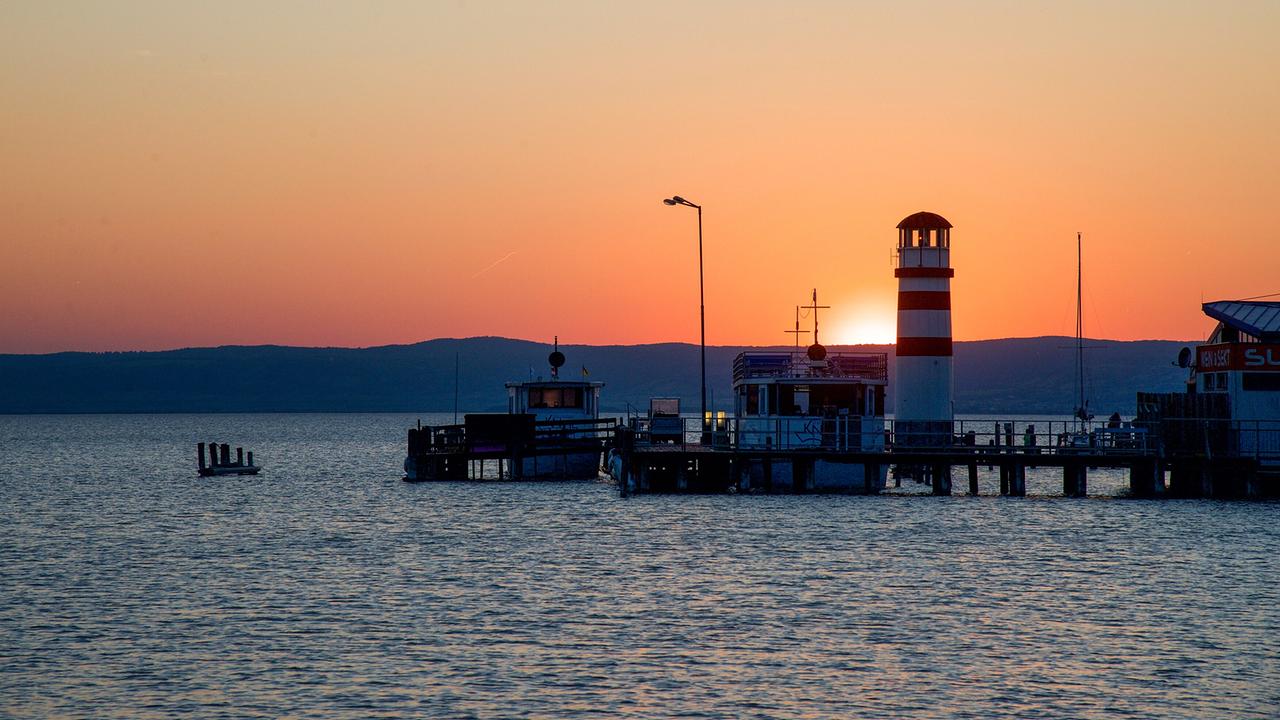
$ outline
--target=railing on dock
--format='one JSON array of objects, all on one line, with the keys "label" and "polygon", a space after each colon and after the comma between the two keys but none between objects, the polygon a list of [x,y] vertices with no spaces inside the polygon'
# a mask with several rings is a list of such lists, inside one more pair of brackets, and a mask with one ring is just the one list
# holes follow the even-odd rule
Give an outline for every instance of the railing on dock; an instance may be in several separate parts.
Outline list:
[{"label": "railing on dock", "polygon": [[964,420],[924,423],[858,416],[800,416],[764,418],[738,418],[716,417],[700,423],[698,417],[681,417],[683,432],[664,442],[651,438],[648,418],[629,418],[629,425],[636,434],[637,445],[678,445],[683,449],[700,446],[721,449],[844,452],[890,452],[908,450],[918,452],[1029,454],[1153,455],[1158,450],[1148,429],[1125,423],[1118,427],[1095,426],[1080,433],[1078,422],[1059,420]]},{"label": "railing on dock", "polygon": [[679,417],[681,432],[650,433],[650,419],[640,416],[626,419],[638,446],[754,450],[845,452],[926,452],[930,453],[1123,456],[1186,455],[1254,458],[1264,465],[1280,465],[1280,421],[1245,421],[1165,418],[1158,422],[1089,423],[1082,429],[1078,421],[1033,419],[1021,420],[972,419],[926,423],[857,416],[819,417],[730,418],[720,414],[701,423],[697,417]]},{"label": "railing on dock", "polygon": [[1260,420],[1237,420],[1194,418],[1166,418],[1148,422],[1165,455],[1173,457],[1235,457],[1252,458],[1267,466],[1280,465],[1280,421]]}]

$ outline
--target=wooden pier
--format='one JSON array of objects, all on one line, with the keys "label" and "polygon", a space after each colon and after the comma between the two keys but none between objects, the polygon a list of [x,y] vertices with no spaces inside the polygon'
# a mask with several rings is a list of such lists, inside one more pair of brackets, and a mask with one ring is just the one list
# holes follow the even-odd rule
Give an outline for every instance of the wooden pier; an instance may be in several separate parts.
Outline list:
[{"label": "wooden pier", "polygon": [[[843,449],[861,445],[824,439],[820,447],[745,447],[736,442],[732,420],[702,433],[695,419],[684,435],[693,442],[657,443],[647,440],[642,427],[624,426],[617,429],[616,449],[610,453],[610,470],[619,480],[620,493],[716,493],[720,492],[793,493],[835,492],[876,494],[887,489],[880,479],[890,475],[926,481],[935,495],[951,495],[954,469],[964,468],[968,494],[979,495],[979,468],[986,467],[999,472],[1001,496],[1025,496],[1028,468],[1057,468],[1061,473],[1063,497],[1086,497],[1090,469],[1109,468],[1128,470],[1131,497],[1266,497],[1280,495],[1280,464],[1280,437],[1280,426],[1276,430],[1274,452],[1263,454],[1170,452],[1147,427],[1097,427],[1086,435],[1072,435],[1052,425],[1037,434],[1034,423],[956,421],[950,444],[933,446],[894,446],[892,421],[887,421],[883,450]],[[696,441],[704,436],[713,441],[705,445]]]}]

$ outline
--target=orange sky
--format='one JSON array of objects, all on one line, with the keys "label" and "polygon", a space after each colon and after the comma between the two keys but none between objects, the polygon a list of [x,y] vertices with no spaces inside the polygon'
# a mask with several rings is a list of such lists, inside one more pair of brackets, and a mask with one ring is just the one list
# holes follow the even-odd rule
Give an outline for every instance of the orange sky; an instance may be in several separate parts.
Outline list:
[{"label": "orange sky", "polygon": [[708,343],[788,343],[793,310],[815,285],[832,310],[822,324],[827,342],[879,341],[892,336],[895,286],[890,261],[897,220],[920,209],[938,212],[953,222],[954,326],[957,340],[1074,332],[1074,233],[1086,233],[1086,334],[1117,339],[1201,337],[1208,328],[1200,301],[1280,292],[1280,134],[1280,2],[1211,3],[493,2],[429,3],[6,3],[0,14],[0,352],[147,349],[239,343],[363,346],[450,336],[497,335],[578,343],[697,341],[696,225],[694,211],[660,204],[675,192],[705,205]]}]

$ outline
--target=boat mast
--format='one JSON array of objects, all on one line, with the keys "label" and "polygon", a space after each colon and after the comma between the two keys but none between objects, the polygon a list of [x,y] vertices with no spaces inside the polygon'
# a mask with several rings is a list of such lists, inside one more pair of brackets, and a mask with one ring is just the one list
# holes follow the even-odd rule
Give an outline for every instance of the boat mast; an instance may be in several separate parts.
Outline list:
[{"label": "boat mast", "polygon": [[813,332],[815,345],[819,344],[818,333],[818,310],[823,309],[829,309],[831,306],[822,306],[818,305],[816,289],[815,287],[812,292],[812,305],[802,307],[813,310],[814,316],[814,328]]},{"label": "boat mast", "polygon": [[1076,347],[1077,351],[1076,374],[1078,397],[1077,416],[1080,421],[1080,430],[1084,430],[1087,417],[1084,383],[1083,356],[1082,284],[1082,234],[1078,231],[1077,236],[1077,297],[1076,320]]},{"label": "boat mast", "polygon": [[795,306],[795,326],[793,330],[788,330],[783,332],[793,334],[795,339],[795,348],[798,353],[799,347],[799,334],[806,333],[809,331],[800,329],[800,306]]}]

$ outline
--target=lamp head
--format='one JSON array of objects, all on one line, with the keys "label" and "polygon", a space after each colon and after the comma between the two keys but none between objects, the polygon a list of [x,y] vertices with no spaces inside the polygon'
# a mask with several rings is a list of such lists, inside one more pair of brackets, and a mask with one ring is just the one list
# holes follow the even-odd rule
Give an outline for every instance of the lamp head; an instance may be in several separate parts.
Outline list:
[{"label": "lamp head", "polygon": [[669,199],[663,199],[663,204],[670,206],[674,206],[678,204],[676,200],[668,198]]},{"label": "lamp head", "polygon": [[683,204],[691,204],[686,200],[679,196],[673,196],[672,200],[676,203]]}]

